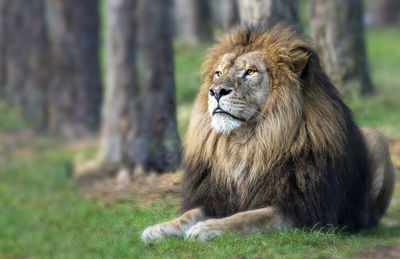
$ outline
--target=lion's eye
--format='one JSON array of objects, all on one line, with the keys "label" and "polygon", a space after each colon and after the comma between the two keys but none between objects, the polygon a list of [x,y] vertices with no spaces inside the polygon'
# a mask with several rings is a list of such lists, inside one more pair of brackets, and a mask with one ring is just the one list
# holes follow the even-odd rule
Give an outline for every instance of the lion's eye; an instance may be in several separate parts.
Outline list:
[{"label": "lion's eye", "polygon": [[222,72],[220,71],[216,71],[216,73],[217,77],[221,77],[222,76]]},{"label": "lion's eye", "polygon": [[251,69],[247,69],[249,70],[246,70],[245,74],[248,75],[252,75],[258,71]]}]

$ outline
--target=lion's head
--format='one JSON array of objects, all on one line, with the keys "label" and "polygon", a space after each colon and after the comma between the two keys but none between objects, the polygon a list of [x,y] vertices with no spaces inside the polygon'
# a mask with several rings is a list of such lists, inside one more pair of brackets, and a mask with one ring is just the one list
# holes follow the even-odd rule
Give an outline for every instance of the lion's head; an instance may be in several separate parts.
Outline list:
[{"label": "lion's head", "polygon": [[186,139],[185,149],[186,159],[195,160],[204,160],[213,167],[223,164],[223,171],[243,167],[243,160],[246,160],[246,164],[252,161],[253,171],[259,171],[273,165],[280,159],[309,150],[334,156],[341,152],[345,125],[341,101],[336,90],[327,78],[321,67],[317,56],[310,43],[291,28],[278,26],[270,29],[239,27],[222,37],[218,44],[209,49],[202,71],[202,85],[194,107]]},{"label": "lion's head", "polygon": [[263,55],[260,51],[255,51],[242,54],[233,52],[224,54],[219,61],[215,69],[214,76],[211,83],[208,98],[208,110],[211,117],[211,126],[215,131],[226,134],[239,127],[244,123],[256,119],[265,104],[269,89],[269,78],[264,60]]}]

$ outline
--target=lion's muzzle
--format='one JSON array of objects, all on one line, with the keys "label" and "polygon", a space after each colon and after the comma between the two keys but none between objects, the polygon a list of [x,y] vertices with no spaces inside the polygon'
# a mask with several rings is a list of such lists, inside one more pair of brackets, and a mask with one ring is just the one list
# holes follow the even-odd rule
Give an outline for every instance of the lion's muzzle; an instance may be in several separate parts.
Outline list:
[{"label": "lion's muzzle", "polygon": [[229,94],[233,91],[230,89],[219,87],[215,87],[217,88],[211,88],[210,91],[210,96],[213,96],[218,102],[219,100],[222,96],[224,96]]}]

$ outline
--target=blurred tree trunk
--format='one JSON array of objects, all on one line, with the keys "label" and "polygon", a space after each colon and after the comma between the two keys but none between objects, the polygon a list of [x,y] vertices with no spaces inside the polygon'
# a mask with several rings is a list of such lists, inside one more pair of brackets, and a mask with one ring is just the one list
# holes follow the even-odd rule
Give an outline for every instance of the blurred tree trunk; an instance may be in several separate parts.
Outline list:
[{"label": "blurred tree trunk", "polygon": [[238,4],[237,0],[221,0],[217,2],[220,4],[217,8],[220,10],[220,16],[222,27],[224,31],[228,31],[231,28],[239,23],[239,15]]},{"label": "blurred tree trunk", "polygon": [[103,169],[114,170],[120,167],[139,170],[142,172],[175,170],[180,164],[180,142],[178,138],[175,105],[174,69],[173,64],[171,2],[164,0],[151,1],[109,0],[107,4],[107,37],[106,45],[107,57],[107,89],[105,103],[103,109],[103,116],[100,159],[95,166],[99,166]]},{"label": "blurred tree trunk", "polygon": [[363,11],[362,0],[312,0],[310,5],[311,9],[310,13],[311,17],[311,35],[317,47],[317,49],[325,66],[326,71],[338,88],[345,94],[355,91],[352,89],[344,89],[346,81],[357,80],[360,84],[360,90],[361,94],[367,94],[373,92],[373,86],[369,77],[369,71],[367,61],[364,37],[364,30],[362,21]]},{"label": "blurred tree trunk", "polygon": [[47,33],[44,9],[44,2],[41,0],[30,1],[32,0],[2,0],[0,7],[2,13],[0,24],[0,53],[1,57],[0,74],[3,93],[10,103],[19,106],[28,121],[37,129],[43,130],[46,125],[46,112],[47,102],[46,94],[50,75],[48,63],[50,59],[48,54],[49,44]]},{"label": "blurred tree trunk", "polygon": [[47,127],[47,110],[48,106],[47,99],[48,91],[51,75],[51,58],[49,54],[50,43],[49,43],[45,12],[45,4],[43,0],[27,0],[23,8],[28,11],[31,18],[27,24],[30,34],[29,46],[25,46],[29,49],[29,58],[26,60],[28,68],[28,75],[25,79],[25,93],[26,97],[24,100],[24,113],[29,122],[37,129],[44,131]]},{"label": "blurred tree trunk", "polygon": [[211,15],[210,0],[174,0],[175,18],[175,25],[178,38],[184,43],[190,45],[196,45],[202,42],[206,42],[211,41],[212,37],[212,33],[210,19],[211,21]]},{"label": "blurred tree trunk", "polygon": [[[140,89],[136,80],[137,76],[135,72],[136,68],[136,39],[137,35],[136,12],[136,0],[108,0],[106,6],[106,18],[107,16],[106,33],[107,85],[105,99],[103,106],[102,117],[102,131],[101,138],[100,159],[102,166],[113,167],[119,167],[122,162],[122,150],[123,134],[128,131],[129,122],[128,121],[128,110],[132,108],[132,113],[136,111],[139,112],[140,94]],[[132,124],[136,129],[136,121]]]},{"label": "blurred tree trunk", "polygon": [[5,96],[5,69],[6,65],[5,58],[6,45],[5,24],[5,18],[8,1],[4,0],[5,1],[0,1],[0,98],[4,98]]},{"label": "blurred tree trunk", "polygon": [[128,158],[134,158],[133,162],[137,165],[141,166],[146,171],[154,170],[158,172],[176,170],[180,164],[180,143],[177,131],[176,108],[172,38],[173,25],[172,10],[172,0],[156,0],[154,1],[141,1],[139,5],[139,36],[140,40],[138,48],[141,55],[138,60],[138,76],[142,90],[142,109],[140,112],[129,110],[134,112],[129,114],[131,118],[130,122],[140,124],[135,131],[130,130],[126,135],[126,148]]},{"label": "blurred tree trunk", "polygon": [[260,23],[262,24],[273,25],[280,22],[284,22],[288,24],[292,24],[298,26],[300,29],[300,23],[298,13],[298,0],[237,0],[238,2],[239,11],[240,19],[242,23],[251,24],[256,24]]},{"label": "blurred tree trunk", "polygon": [[372,8],[373,14],[372,12],[373,18],[373,25],[375,26],[384,27],[382,26],[398,25],[400,22],[400,1],[398,0],[374,0],[376,1],[372,1],[373,9]]},{"label": "blurred tree trunk", "polygon": [[29,31],[28,29],[27,22],[29,25],[30,19],[28,9],[24,8],[25,4],[29,4],[29,0],[25,1],[17,0],[2,0],[2,8],[4,13],[3,20],[4,20],[3,31],[4,38],[2,40],[4,50],[4,76],[5,94],[8,102],[13,105],[22,105],[24,97],[24,88],[25,78],[27,75],[27,66],[26,62],[29,55],[28,48]]},{"label": "blurred tree trunk", "polygon": [[53,63],[53,77],[50,88],[49,105],[49,124],[50,132],[54,134],[66,137],[78,137],[89,136],[96,132],[99,125],[101,97],[102,93],[99,65],[99,13],[97,0],[46,0],[48,23],[52,49]]}]

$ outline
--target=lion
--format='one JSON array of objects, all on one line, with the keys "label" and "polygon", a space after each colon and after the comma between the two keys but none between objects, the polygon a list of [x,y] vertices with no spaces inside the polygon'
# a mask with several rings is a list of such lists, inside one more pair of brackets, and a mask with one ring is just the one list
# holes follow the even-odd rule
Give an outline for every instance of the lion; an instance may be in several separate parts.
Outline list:
[{"label": "lion", "polygon": [[337,90],[332,84],[322,68],[319,58],[311,44],[292,28],[280,25],[271,28],[248,26],[238,27],[220,39],[219,43],[209,49],[202,70],[202,84],[195,103],[184,145],[184,166],[182,215],[175,219],[146,228],[141,236],[143,240],[148,241],[171,235],[204,240],[231,231],[246,233],[269,230],[273,231],[294,227],[305,229],[322,228],[333,226],[351,232],[375,226],[386,211],[392,195],[394,182],[394,171],[390,160],[387,143],[383,136],[375,130],[363,129],[364,136],[353,120],[351,112],[341,99]]}]

